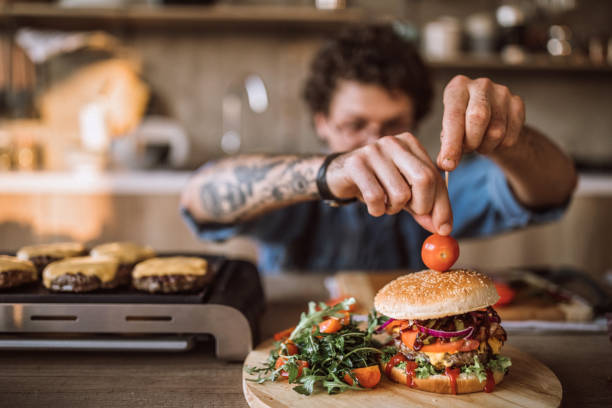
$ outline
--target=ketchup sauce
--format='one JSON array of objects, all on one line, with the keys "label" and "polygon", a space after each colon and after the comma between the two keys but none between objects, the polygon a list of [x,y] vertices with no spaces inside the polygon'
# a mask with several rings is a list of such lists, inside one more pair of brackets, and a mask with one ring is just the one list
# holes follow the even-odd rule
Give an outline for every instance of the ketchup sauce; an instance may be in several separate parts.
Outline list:
[{"label": "ketchup sauce", "polygon": [[407,378],[406,386],[413,387],[415,386],[414,381],[413,379],[415,375],[415,371],[418,366],[416,362],[414,361],[408,361],[406,364],[406,369],[405,371]]},{"label": "ketchup sauce", "polygon": [[453,394],[457,394],[457,384],[456,382],[457,378],[460,374],[460,368],[454,368],[446,367],[445,369],[445,373],[448,377],[450,381],[451,389],[451,393]]},{"label": "ketchup sauce", "polygon": [[390,377],[392,369],[397,365],[402,362],[408,361],[406,357],[402,354],[398,353],[392,357],[386,365],[385,367],[385,371],[386,375]]},{"label": "ketchup sauce", "polygon": [[486,383],[484,389],[484,391],[488,393],[493,392],[493,391],[495,387],[495,382],[493,374],[491,370],[487,368],[486,373],[487,377],[486,379]]}]

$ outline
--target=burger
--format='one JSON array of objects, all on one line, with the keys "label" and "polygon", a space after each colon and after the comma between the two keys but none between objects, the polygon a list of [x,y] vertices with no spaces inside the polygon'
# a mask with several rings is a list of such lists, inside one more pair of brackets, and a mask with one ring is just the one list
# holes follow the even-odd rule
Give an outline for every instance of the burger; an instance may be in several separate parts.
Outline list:
[{"label": "burger", "polygon": [[499,317],[491,306],[497,302],[499,297],[493,282],[486,276],[473,270],[455,269],[447,272],[425,270],[400,277],[384,286],[376,295],[374,305],[377,312],[388,318],[378,330],[384,330],[391,335],[392,339],[381,360],[381,368],[392,380],[423,391],[448,394],[459,394],[483,391],[491,392],[498,383],[502,381],[511,363],[510,359],[499,354],[507,337]]}]

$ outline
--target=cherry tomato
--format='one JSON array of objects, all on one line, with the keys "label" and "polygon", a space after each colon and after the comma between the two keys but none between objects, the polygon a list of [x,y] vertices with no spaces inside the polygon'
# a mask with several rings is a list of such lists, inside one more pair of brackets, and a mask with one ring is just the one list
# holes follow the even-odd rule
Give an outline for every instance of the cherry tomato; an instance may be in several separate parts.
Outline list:
[{"label": "cherry tomato", "polygon": [[506,284],[501,282],[495,282],[495,286],[500,298],[494,306],[503,306],[511,303],[515,296],[515,291]]},{"label": "cherry tomato", "polygon": [[[366,388],[373,388],[380,382],[381,378],[381,374],[379,366],[375,365],[374,366],[370,366],[351,370],[357,379],[361,387]],[[353,380],[348,374],[344,374],[343,380],[350,385],[353,385]]]},{"label": "cherry tomato", "polygon": [[293,341],[289,340],[285,341],[287,355],[294,355],[298,353],[298,348]]},{"label": "cherry tomato", "polygon": [[[309,363],[307,361],[301,360],[296,360],[296,361],[298,368],[298,373],[297,377],[301,377],[302,373],[304,367],[309,367]],[[287,357],[281,356],[279,356],[275,364],[275,369],[278,369],[285,365],[287,361]],[[280,376],[284,378],[288,378],[289,374],[285,370],[281,370],[280,372]]]},{"label": "cherry tomato", "polygon": [[334,333],[338,331],[342,328],[342,324],[340,320],[332,317],[322,321],[319,325],[319,331],[322,333]]},{"label": "cherry tomato", "polygon": [[[351,296],[341,296],[336,298],[328,300],[329,301],[325,302],[328,306],[334,306],[339,303],[345,300]],[[357,305],[356,303],[352,303],[354,304],[350,305],[348,311],[354,312],[353,311],[356,309]]]},{"label": "cherry tomato", "polygon": [[280,341],[286,339],[290,336],[293,331],[295,327],[291,327],[287,329],[286,329],[275,334],[274,335],[273,337],[275,341]]},{"label": "cherry tomato", "polygon": [[459,247],[457,241],[450,236],[444,236],[436,234],[433,234],[426,239],[423,244],[421,253],[422,259],[426,266],[431,269],[442,272],[447,270],[455,263],[459,256]]}]

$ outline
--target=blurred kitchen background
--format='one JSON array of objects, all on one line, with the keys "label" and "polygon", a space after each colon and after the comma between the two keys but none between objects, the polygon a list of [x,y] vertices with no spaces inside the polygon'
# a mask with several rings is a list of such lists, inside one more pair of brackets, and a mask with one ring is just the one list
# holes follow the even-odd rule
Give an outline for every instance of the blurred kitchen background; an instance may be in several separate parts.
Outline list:
[{"label": "blurred kitchen background", "polygon": [[14,250],[25,244],[72,239],[90,243],[117,240],[133,240],[151,245],[161,251],[208,251],[252,259],[257,255],[253,244],[241,238],[222,245],[199,242],[191,234],[178,215],[179,194],[191,171],[206,161],[230,154],[251,152],[308,153],[325,151],[315,135],[300,91],[311,57],[327,37],[348,26],[358,24],[393,24],[402,34],[418,43],[433,70],[437,95],[433,111],[418,132],[432,155],[437,152],[442,112],[441,95],[443,87],[453,75],[486,76],[507,85],[527,103],[527,122],[544,131],[576,159],[581,173],[579,189],[563,221],[489,239],[461,241],[461,264],[495,268],[521,265],[572,266],[600,279],[612,268],[612,2],[607,0],[336,0],[218,0],[64,0],[57,2],[0,1],[0,249]]}]

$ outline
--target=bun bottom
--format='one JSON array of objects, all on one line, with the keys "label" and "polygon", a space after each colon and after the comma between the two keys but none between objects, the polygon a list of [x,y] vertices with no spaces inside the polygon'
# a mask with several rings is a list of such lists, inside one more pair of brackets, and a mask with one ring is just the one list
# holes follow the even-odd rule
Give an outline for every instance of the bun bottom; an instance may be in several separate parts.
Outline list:
[{"label": "bun bottom", "polygon": [[[418,390],[443,394],[452,394],[450,379],[447,375],[443,374],[430,376],[424,380],[413,376],[413,388]],[[456,388],[457,394],[464,394],[484,391],[486,381],[480,382],[475,375],[469,375],[461,374],[456,380]],[[397,367],[392,368],[390,378],[394,381],[406,386],[407,382],[407,376],[404,370]],[[496,385],[502,381],[505,376],[505,372],[493,371],[493,377]],[[384,368],[381,364],[382,371],[384,372]]]}]

